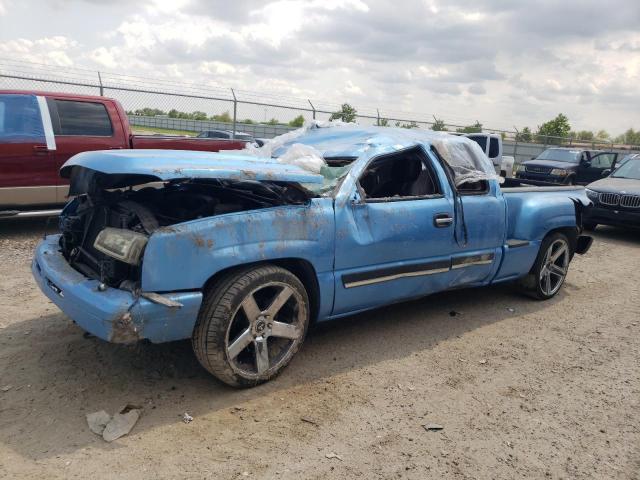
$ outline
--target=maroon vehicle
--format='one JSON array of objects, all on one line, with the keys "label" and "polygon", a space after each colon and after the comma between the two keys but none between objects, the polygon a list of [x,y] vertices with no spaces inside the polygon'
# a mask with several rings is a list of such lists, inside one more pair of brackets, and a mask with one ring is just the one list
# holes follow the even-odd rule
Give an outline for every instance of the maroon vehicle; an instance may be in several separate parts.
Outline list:
[{"label": "maroon vehicle", "polygon": [[240,140],[197,138],[149,135],[145,136],[132,134],[126,113],[117,100],[96,96],[30,91],[0,90],[0,217],[57,215],[57,207],[67,202],[68,180],[60,177],[58,173],[61,166],[72,156],[83,151],[118,149],[163,149],[213,151],[243,149],[247,142]]}]

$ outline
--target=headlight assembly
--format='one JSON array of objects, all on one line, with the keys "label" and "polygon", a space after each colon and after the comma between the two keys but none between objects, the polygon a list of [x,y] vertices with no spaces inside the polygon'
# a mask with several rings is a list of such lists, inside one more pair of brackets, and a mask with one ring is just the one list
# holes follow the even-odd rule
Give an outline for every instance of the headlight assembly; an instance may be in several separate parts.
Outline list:
[{"label": "headlight assembly", "polygon": [[567,170],[563,169],[552,169],[550,173],[555,176],[567,176],[569,172]]},{"label": "headlight assembly", "polygon": [[519,164],[518,166],[517,164],[516,171],[518,172],[522,172],[526,171],[526,169],[525,165],[521,164]]},{"label": "headlight assembly", "polygon": [[99,251],[109,256],[128,264],[135,265],[139,264],[142,252],[147,243],[148,239],[146,235],[128,230],[108,227],[99,232],[94,243],[94,248]]},{"label": "headlight assembly", "polygon": [[593,201],[597,201],[599,196],[599,193],[595,191],[589,189],[585,189],[586,194],[589,199]]}]

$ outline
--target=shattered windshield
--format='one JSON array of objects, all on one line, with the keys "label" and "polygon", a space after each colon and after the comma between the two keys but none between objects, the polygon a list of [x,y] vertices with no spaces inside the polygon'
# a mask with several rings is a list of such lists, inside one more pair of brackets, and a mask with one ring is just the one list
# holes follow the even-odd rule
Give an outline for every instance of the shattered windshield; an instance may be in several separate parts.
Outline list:
[{"label": "shattered windshield", "polygon": [[323,177],[323,184],[302,184],[306,189],[318,195],[324,196],[328,196],[332,194],[342,182],[348,173],[352,165],[340,166],[333,166],[323,165],[320,169],[320,173]]}]

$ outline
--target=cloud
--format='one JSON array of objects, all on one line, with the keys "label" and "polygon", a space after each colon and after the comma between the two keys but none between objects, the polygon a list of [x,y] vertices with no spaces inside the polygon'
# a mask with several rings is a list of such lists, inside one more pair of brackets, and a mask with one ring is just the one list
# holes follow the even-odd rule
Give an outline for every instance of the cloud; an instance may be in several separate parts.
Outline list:
[{"label": "cloud", "polygon": [[[362,109],[412,110],[411,117],[421,114],[428,119],[434,114],[449,121],[479,118],[486,126],[511,128],[513,124],[535,126],[561,111],[579,123],[576,128],[621,130],[637,122],[638,86],[640,79],[640,35],[637,31],[640,3],[636,0],[611,0],[606,6],[594,0],[541,0],[535,3],[513,0],[408,0],[399,3],[382,0],[147,0],[134,1],[55,0],[62,8],[53,12],[55,23],[66,25],[64,37],[42,32],[29,22],[14,20],[25,27],[9,38],[0,31],[0,54],[64,65],[80,65],[135,75],[149,76],[299,96],[336,103],[347,101],[363,104]],[[86,15],[93,8],[115,27],[87,31],[82,15]],[[0,12],[9,23],[20,8],[33,9],[32,0],[24,0],[17,9],[0,0]]]}]

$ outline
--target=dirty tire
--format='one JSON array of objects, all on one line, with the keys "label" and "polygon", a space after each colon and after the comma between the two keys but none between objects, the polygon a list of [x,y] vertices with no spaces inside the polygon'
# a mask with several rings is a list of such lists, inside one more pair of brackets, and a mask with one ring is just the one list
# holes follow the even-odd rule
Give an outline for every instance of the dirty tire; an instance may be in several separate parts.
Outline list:
[{"label": "dirty tire", "polygon": [[[520,280],[519,284],[526,294],[538,300],[547,300],[556,295],[561,288],[566,278],[570,261],[572,257],[571,245],[568,238],[563,233],[555,232],[546,236],[542,242],[536,259],[532,268],[527,276]],[[545,288],[545,283],[543,279],[549,270],[548,264],[551,254],[559,252],[560,247],[566,249],[566,257],[564,263],[564,274],[560,274],[560,264],[553,268],[557,271],[551,275],[553,288],[549,289]],[[562,263],[559,259],[558,263]]]},{"label": "dirty tire", "polygon": [[[272,265],[262,265],[235,271],[223,277],[206,292],[193,333],[192,343],[195,354],[202,366],[223,382],[235,387],[251,387],[267,381],[278,375],[287,365],[303,343],[309,323],[309,302],[307,293],[301,281],[288,270]],[[288,300],[277,300],[288,295]],[[240,362],[241,357],[246,363]],[[247,311],[255,314],[249,315]]]}]

